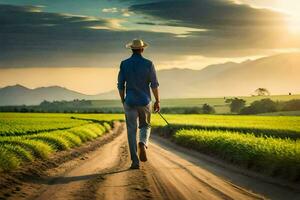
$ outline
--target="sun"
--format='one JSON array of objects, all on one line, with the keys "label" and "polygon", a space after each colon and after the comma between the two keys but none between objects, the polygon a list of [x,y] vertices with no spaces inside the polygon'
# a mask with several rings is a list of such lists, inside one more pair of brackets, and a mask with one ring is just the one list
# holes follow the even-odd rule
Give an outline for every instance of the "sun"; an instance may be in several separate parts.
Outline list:
[{"label": "sun", "polygon": [[288,26],[288,30],[292,33],[300,33],[300,0],[233,0],[235,3],[240,4],[244,3],[256,8],[265,8],[270,9],[283,14],[286,16],[286,25]]},{"label": "sun", "polygon": [[288,27],[291,32],[296,33],[300,33],[300,16],[293,16],[289,18],[287,24],[288,22]]},{"label": "sun", "polygon": [[288,26],[290,31],[300,33],[300,1],[298,0],[278,0],[276,1],[276,5],[277,9],[279,9],[285,12],[289,16],[288,19]]}]

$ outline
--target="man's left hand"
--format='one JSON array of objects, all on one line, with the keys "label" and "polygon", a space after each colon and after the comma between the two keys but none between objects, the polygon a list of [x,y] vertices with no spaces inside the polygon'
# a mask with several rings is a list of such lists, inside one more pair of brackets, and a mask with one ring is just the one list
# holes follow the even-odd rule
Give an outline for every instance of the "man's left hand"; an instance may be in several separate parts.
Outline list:
[{"label": "man's left hand", "polygon": [[160,110],[160,102],[159,101],[155,101],[153,108],[154,112],[159,112]]}]

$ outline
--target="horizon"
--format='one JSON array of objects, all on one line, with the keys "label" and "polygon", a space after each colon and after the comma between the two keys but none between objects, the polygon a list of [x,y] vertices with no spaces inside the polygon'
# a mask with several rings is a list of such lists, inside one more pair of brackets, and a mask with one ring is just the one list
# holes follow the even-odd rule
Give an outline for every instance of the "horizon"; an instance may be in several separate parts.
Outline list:
[{"label": "horizon", "polygon": [[[87,95],[95,95],[103,93],[110,92],[117,90],[116,88],[112,88],[109,90],[99,91],[95,93],[84,93],[85,91],[73,89],[63,85],[55,84],[56,83],[52,84],[47,85],[47,84],[42,85],[28,86],[26,84],[22,84],[17,82],[16,83],[12,83],[5,85],[1,85],[1,82],[0,85],[0,89],[11,86],[15,86],[19,85],[25,87],[29,89],[35,89],[45,87],[54,87],[56,86],[68,89],[80,93]],[[200,69],[188,68],[181,68],[175,67],[163,69],[156,70],[158,71],[171,70],[175,70],[179,69],[184,70],[197,70],[199,71],[214,65],[224,64],[231,63],[235,63],[240,64],[244,62],[251,61],[253,61],[253,59],[247,59],[240,62],[229,61],[220,63],[215,63],[207,65]],[[117,74],[118,69],[115,69],[115,77]],[[70,67],[71,70],[75,68],[79,68],[81,67],[76,67],[72,68]],[[266,58],[264,57],[261,57],[258,59],[262,58]],[[275,55],[279,55],[281,54],[277,54]],[[32,69],[36,69],[38,68],[34,68]],[[47,72],[47,67],[46,70]],[[114,82],[113,84],[115,84]]]},{"label": "horizon", "polygon": [[[10,79],[11,77],[4,75],[4,77],[8,78],[13,81],[4,85],[0,83],[0,89],[11,86],[15,86],[19,85],[25,87],[29,89],[34,89],[46,87],[54,87],[56,86],[77,92],[86,95],[97,95],[116,91],[117,89],[114,87],[116,83],[115,80],[108,76],[108,79],[102,80],[103,85],[109,87],[103,88],[96,88],[100,90],[98,91],[88,92],[85,88],[81,89],[76,88],[69,85],[60,84],[56,82],[52,83],[44,84],[40,80],[38,85],[34,85],[14,81],[15,79]],[[210,64],[204,67],[199,69],[191,68],[181,68],[175,67],[163,69],[157,69],[158,72],[162,71],[183,70],[191,70],[200,71],[214,66],[228,64],[241,64],[254,61],[257,61],[274,57],[284,55],[289,55],[296,54],[300,53],[300,52],[294,51],[287,53],[278,53],[273,55],[267,56],[263,56],[256,59],[247,59],[239,62],[229,61],[217,63]],[[82,70],[82,68],[78,67],[68,68],[41,68],[45,73],[49,75],[49,71],[54,70],[63,70],[63,71],[67,70],[71,71]],[[90,67],[85,69],[91,70],[95,76],[94,70],[104,70],[102,69]],[[113,77],[117,77],[118,69],[109,69],[113,71]],[[275,95],[285,95],[285,93],[275,93]],[[217,98],[223,96],[217,94],[213,98]],[[41,69],[35,67],[30,70],[38,69],[37,70],[41,71]],[[39,77],[44,75],[37,76],[35,75],[39,81]],[[67,75],[63,74],[61,75],[64,77]],[[15,75],[19,76],[20,72]],[[2,81],[6,79],[2,77]],[[199,97],[191,97],[194,98],[201,98]],[[17,70],[15,69],[8,69],[11,70]],[[207,96],[208,97],[206,98],[211,98],[210,96]],[[240,96],[245,96],[244,94]],[[203,96],[204,99],[206,96]],[[251,94],[248,95],[251,96]],[[0,76],[1,78],[1,73]]]},{"label": "horizon", "polygon": [[300,0],[0,0],[0,199],[49,199],[53,200],[68,199],[137,199],[141,200],[158,199],[182,200],[197,199],[298,199],[300,192],[300,6]]},{"label": "horizon", "polygon": [[[23,87],[27,89],[33,90],[37,89],[46,88],[56,87],[66,89],[70,91],[76,92],[84,95],[91,96],[101,95],[102,94],[112,92],[116,92],[117,94],[117,89],[104,92],[102,92],[94,94],[86,94],[79,91],[73,90],[69,88],[58,85],[41,86],[39,87],[31,88],[21,84],[17,84],[13,85],[9,85],[2,87],[0,87],[0,90],[4,88],[11,87],[16,87],[18,86]],[[190,97],[186,97],[168,98],[162,98],[162,100],[183,99],[215,99],[223,98],[225,97],[221,95],[219,96],[206,96]],[[284,93],[273,93],[269,95],[264,96],[266,97],[271,96],[285,96],[289,95],[292,96],[296,96],[300,95],[300,91],[295,93],[288,94]],[[248,95],[239,95],[241,96],[234,95],[230,95],[226,96],[226,98],[235,97],[240,97],[238,98],[247,97],[252,97],[257,95],[251,94]],[[115,101],[113,100],[119,101],[118,97],[114,99],[94,99],[97,101],[105,101],[109,100]],[[85,99],[88,100],[90,99]]]},{"label": "horizon", "polygon": [[151,44],[145,51],[144,56],[152,60],[157,70],[171,69],[175,68],[200,70],[210,65],[231,62],[239,63],[283,53],[300,52],[300,2],[295,0],[282,1],[276,0],[263,1],[259,0],[189,0],[185,1],[177,0],[126,0],[106,0],[99,2],[90,0],[84,1],[80,0],[55,2],[46,0],[39,1],[35,0],[24,1],[20,0],[0,0],[1,20],[0,52],[4,52],[0,56],[0,88],[8,85],[21,84],[31,88],[54,85],[62,86],[89,95],[106,92],[116,89],[116,78],[120,62],[130,56],[131,52],[125,48],[125,44],[129,42],[134,38],[140,38]]}]

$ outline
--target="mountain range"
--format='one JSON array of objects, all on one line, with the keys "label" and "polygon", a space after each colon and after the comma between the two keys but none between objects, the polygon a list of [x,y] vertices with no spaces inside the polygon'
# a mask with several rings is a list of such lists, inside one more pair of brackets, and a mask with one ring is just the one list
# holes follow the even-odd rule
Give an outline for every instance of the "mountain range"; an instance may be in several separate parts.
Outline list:
[{"label": "mountain range", "polygon": [[100,99],[112,99],[117,97],[116,91],[113,91],[96,95],[88,95],[84,94],[62,87],[58,86],[40,87],[33,89],[28,88],[18,84],[17,85],[9,86],[0,89],[0,105],[36,105],[40,103],[44,100],[51,101],[57,100],[58,101],[64,100],[69,101],[76,99],[87,99],[91,100]]},{"label": "mountain range", "polygon": [[266,88],[273,94],[277,94],[300,93],[300,53],[286,53],[258,59],[253,61],[249,60],[241,63],[235,63],[231,62],[222,64],[208,66],[202,70],[180,69],[171,69],[160,71],[159,76],[162,96],[166,98],[181,97],[189,98],[196,97],[236,96],[250,96],[258,87]]},{"label": "mountain range", "polygon": [[[240,63],[229,62],[221,64],[210,65],[201,70],[185,69],[176,68],[157,71],[160,84],[160,93],[163,98],[184,98],[205,97],[228,96],[239,96],[250,95],[259,87],[267,88],[272,94],[277,94],[300,93],[300,53],[287,53],[266,57],[255,60],[250,60]],[[112,91],[95,95],[87,95],[58,86],[42,87],[31,89],[25,87],[21,85],[15,85],[0,88],[0,105],[32,105],[39,104],[42,100],[54,101],[52,100],[95,99],[115,99],[119,97],[117,91]]]}]

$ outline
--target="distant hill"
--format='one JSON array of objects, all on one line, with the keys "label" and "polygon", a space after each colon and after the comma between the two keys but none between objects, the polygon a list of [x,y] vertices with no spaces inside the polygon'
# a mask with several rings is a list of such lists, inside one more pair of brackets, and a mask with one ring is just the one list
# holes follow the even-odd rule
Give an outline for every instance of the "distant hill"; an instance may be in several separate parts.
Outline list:
[{"label": "distant hill", "polygon": [[[263,58],[251,61],[251,60],[241,63],[228,62],[223,64],[211,65],[201,70],[183,69],[177,68],[157,71],[160,84],[160,93],[163,98],[183,98],[206,97],[231,96],[248,96],[252,94],[254,90],[260,87],[266,88],[273,94],[287,94],[290,92],[294,94],[300,93],[300,53],[287,53]],[[90,100],[101,99],[114,99],[118,98],[118,92],[115,90],[108,92],[95,95],[87,95],[58,86],[42,87],[34,89],[30,89],[20,85],[16,85],[0,88],[0,105],[31,105],[38,104],[44,100],[52,101],[57,100],[90,99]]]},{"label": "distant hill", "polygon": [[205,97],[228,96],[248,96],[252,94],[254,90],[260,87],[266,88],[273,94],[277,94],[300,93],[300,53],[287,53],[263,58],[251,61],[247,61],[242,63],[227,63],[209,66],[201,70],[179,69],[172,69],[159,71],[160,86],[162,97],[167,98],[178,98]]},{"label": "distant hill", "polygon": [[[229,63],[210,65],[201,70],[185,69],[178,69],[178,68],[163,70],[158,71],[158,76],[160,84],[160,92],[163,98],[187,98],[200,97],[206,96],[207,91],[204,91],[203,87],[204,87],[208,80],[212,79],[219,74],[223,73],[225,71],[235,67],[240,64],[232,62],[227,62]],[[214,96],[220,96],[216,92]]]},{"label": "distant hill", "polygon": [[0,105],[34,105],[38,104],[44,100],[50,101],[59,100],[67,100],[67,101],[75,99],[88,99],[92,100],[97,99],[109,99],[116,98],[115,92],[111,92],[95,95],[87,95],[74,91],[68,89],[63,87],[57,86],[41,87],[33,89],[30,89],[18,84],[17,85],[4,87],[5,88],[0,88]]},{"label": "distant hill", "polygon": [[101,93],[100,93],[96,95],[93,96],[93,99],[110,100],[115,99],[119,99],[119,94],[117,90],[112,90],[107,92]]}]

